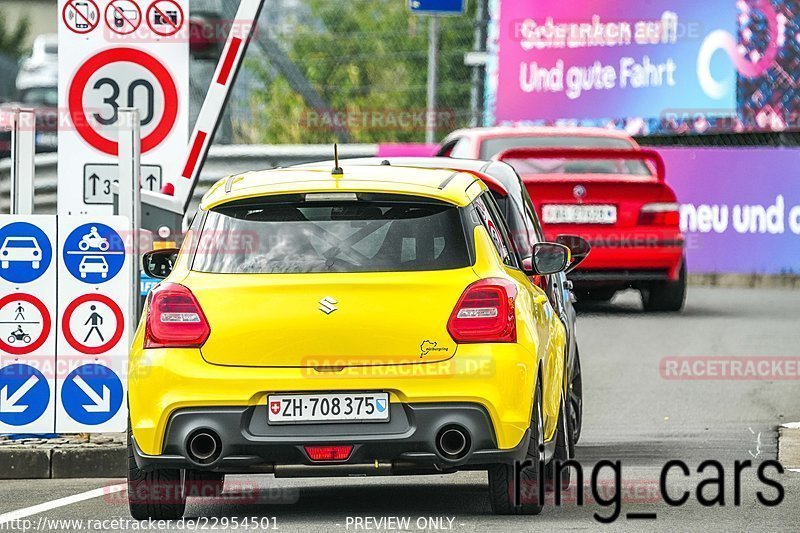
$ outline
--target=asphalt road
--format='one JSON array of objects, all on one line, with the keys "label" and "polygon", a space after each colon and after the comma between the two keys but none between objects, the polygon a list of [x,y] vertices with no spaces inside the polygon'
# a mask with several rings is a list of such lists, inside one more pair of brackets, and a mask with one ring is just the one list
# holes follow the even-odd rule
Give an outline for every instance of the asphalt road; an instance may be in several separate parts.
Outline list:
[{"label": "asphalt road", "polygon": [[[271,477],[230,477],[223,501],[190,500],[186,516],[199,519],[195,529],[228,530],[235,519],[239,530],[254,530],[253,520],[285,532],[432,530],[474,532],[578,529],[583,530],[657,530],[682,531],[795,530],[800,522],[800,473],[766,471],[765,476],[782,484],[786,497],[780,505],[768,507],[758,501],[758,491],[769,501],[776,500],[777,490],[758,480],[755,467],[743,470],[738,484],[733,473],[735,460],[755,463],[777,458],[777,424],[800,420],[800,390],[797,379],[776,379],[771,375],[739,380],[686,379],[687,375],[664,374],[676,358],[729,357],[800,357],[799,293],[785,290],[691,288],[686,311],[680,315],[645,315],[634,293],[620,295],[612,304],[582,309],[579,326],[586,403],[584,432],[576,453],[585,471],[585,505],[578,505],[573,491],[560,506],[548,505],[539,517],[496,517],[490,513],[485,473],[470,473],[428,477],[277,480]],[[83,493],[123,482],[106,480],[0,481],[0,531],[31,529],[67,531],[135,530],[135,525],[108,522],[116,518],[128,519],[123,493]],[[697,474],[698,466],[706,460],[717,460],[724,469],[721,483],[726,505],[702,506],[695,492],[701,481],[719,476],[714,466]],[[668,494],[677,499],[686,489],[691,495],[683,506],[669,507],[659,495],[659,478],[665,463],[671,459],[684,461],[691,472],[687,477],[675,468],[667,479]],[[609,467],[599,470],[597,499],[591,497],[591,472],[601,460],[621,461],[621,485],[617,486]],[[612,524],[603,525],[593,516],[610,517],[618,507],[620,517]],[[28,515],[30,523],[8,522],[14,510]],[[720,492],[719,485],[707,485],[703,492],[709,499]],[[637,519],[629,513],[655,513],[655,519]],[[168,524],[168,530],[186,530],[185,524]],[[615,493],[620,493],[620,506],[612,502]],[[69,524],[57,520],[84,520]],[[736,506],[737,485],[741,502]]]}]

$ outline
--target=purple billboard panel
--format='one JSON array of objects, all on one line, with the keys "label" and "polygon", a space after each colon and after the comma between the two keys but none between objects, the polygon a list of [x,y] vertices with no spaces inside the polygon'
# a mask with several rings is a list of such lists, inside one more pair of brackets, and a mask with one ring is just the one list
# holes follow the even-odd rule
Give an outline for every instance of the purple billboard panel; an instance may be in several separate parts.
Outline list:
[{"label": "purple billboard panel", "polygon": [[496,123],[568,119],[604,119],[626,117],[658,117],[672,110],[702,109],[725,115],[735,115],[737,78],[737,4],[735,0],[575,0],[568,2],[553,0],[522,1],[500,0],[497,33],[497,56],[495,116]]},{"label": "purple billboard panel", "polygon": [[718,148],[700,149],[666,148],[660,150],[667,164],[667,181],[674,189],[681,204],[681,225],[687,240],[687,262],[689,271],[695,273],[800,274],[800,157],[800,149],[760,149]]}]

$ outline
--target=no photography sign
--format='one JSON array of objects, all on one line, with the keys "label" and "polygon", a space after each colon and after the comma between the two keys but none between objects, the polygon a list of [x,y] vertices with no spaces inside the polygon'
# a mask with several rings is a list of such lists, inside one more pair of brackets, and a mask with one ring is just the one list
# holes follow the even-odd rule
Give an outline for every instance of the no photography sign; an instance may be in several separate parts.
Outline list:
[{"label": "no photography sign", "polygon": [[141,121],[141,163],[152,170],[153,179],[144,186],[150,190],[166,176],[179,176],[181,161],[175,155],[183,152],[188,144],[189,45],[186,31],[189,9],[188,0],[154,0],[147,2],[128,0],[58,0],[63,14],[59,22],[59,49],[68,52],[59,54],[59,108],[66,110],[69,119],[59,123],[58,202],[60,215],[112,214],[112,186],[118,178],[117,160],[120,108],[138,108]]}]

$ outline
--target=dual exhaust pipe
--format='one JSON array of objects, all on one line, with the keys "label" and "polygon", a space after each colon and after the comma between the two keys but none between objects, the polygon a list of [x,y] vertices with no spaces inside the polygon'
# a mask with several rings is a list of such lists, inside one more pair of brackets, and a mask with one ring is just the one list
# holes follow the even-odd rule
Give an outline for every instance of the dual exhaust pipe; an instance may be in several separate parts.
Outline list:
[{"label": "dual exhaust pipe", "polygon": [[[200,429],[191,434],[187,441],[186,449],[187,457],[192,461],[201,465],[208,465],[218,460],[222,452],[222,445],[220,437],[215,431],[208,429]],[[443,427],[436,436],[435,446],[438,453],[443,457],[449,460],[458,460],[464,458],[470,451],[471,441],[469,433],[464,427],[454,424]]]}]

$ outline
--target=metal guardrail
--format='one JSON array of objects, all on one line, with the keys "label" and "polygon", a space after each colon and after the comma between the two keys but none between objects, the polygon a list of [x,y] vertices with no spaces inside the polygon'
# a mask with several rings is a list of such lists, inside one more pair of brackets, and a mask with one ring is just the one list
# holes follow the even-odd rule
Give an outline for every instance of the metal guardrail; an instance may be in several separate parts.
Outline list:
[{"label": "metal guardrail", "polygon": [[[252,170],[259,170],[332,159],[333,151],[332,145],[235,145],[215,146],[211,148],[192,201],[191,212],[195,208],[202,196],[213,183],[226,176]],[[38,154],[35,159],[36,175],[34,186],[35,194],[35,214],[56,214],[58,178],[57,177],[57,154]],[[0,163],[0,213],[9,213],[10,195],[10,160],[4,158]],[[365,157],[374,157],[378,151],[378,144],[346,144],[339,147],[340,158]]]}]

